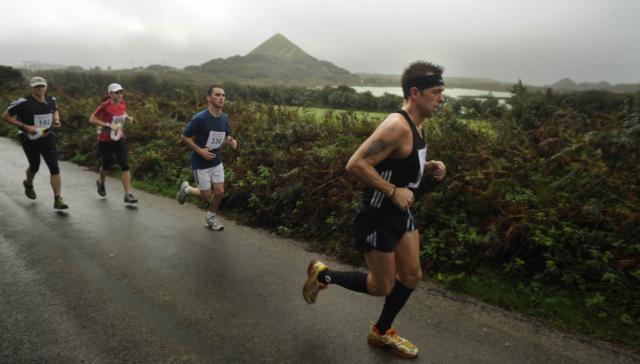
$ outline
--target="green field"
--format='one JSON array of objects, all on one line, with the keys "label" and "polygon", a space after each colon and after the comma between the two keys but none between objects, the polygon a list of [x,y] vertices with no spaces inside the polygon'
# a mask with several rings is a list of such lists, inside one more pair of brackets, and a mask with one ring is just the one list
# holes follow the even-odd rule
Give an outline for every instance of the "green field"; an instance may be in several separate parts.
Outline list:
[{"label": "green field", "polygon": [[296,110],[302,115],[306,113],[313,115],[317,120],[321,120],[329,113],[337,114],[337,115],[346,113],[350,114],[357,118],[363,119],[376,120],[382,121],[387,115],[387,113],[377,112],[356,111],[348,110],[337,109],[333,109],[314,107],[305,107],[290,106],[286,107]]}]

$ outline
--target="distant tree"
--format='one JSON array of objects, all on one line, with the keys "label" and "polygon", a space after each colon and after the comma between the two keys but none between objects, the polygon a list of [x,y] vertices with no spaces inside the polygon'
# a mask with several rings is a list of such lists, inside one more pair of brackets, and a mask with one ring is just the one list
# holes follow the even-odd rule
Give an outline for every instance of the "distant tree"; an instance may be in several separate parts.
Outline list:
[{"label": "distant tree", "polygon": [[153,64],[146,67],[147,72],[148,71],[152,71],[157,72],[170,70],[174,70],[176,68],[168,66],[157,64]]},{"label": "distant tree", "polygon": [[498,99],[494,97],[488,97],[481,102],[480,108],[482,117],[492,119],[497,119],[501,117],[505,109],[500,104]]},{"label": "distant tree", "polygon": [[140,73],[131,77],[129,81],[129,88],[139,91],[146,94],[159,93],[159,83],[157,79],[151,74],[147,73]]},{"label": "distant tree", "polygon": [[396,110],[402,106],[403,101],[402,97],[388,93],[384,93],[382,96],[378,97],[378,111],[390,112]]},{"label": "distant tree", "polygon": [[517,84],[514,85],[511,91],[515,96],[522,96],[526,94],[527,92],[527,87],[524,86],[521,79],[519,79]]},{"label": "distant tree", "polygon": [[11,89],[19,88],[24,80],[23,76],[20,70],[7,66],[0,66],[0,89],[6,90],[7,89]]}]

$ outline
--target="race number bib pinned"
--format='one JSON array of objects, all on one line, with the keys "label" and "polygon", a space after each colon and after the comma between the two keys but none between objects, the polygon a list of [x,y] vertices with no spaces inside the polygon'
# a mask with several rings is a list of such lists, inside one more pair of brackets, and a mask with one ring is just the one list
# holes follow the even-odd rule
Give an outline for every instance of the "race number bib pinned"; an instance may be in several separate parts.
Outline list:
[{"label": "race number bib pinned", "polygon": [[52,118],[53,118],[51,113],[47,114],[40,114],[34,115],[34,125],[36,128],[40,128],[47,129],[51,128],[52,122]]},{"label": "race number bib pinned", "polygon": [[48,132],[52,125],[52,118],[53,118],[51,113],[47,114],[40,114],[34,115],[34,126],[36,129],[36,134],[27,134],[28,140],[36,140],[40,138]]},{"label": "race number bib pinned", "polygon": [[123,135],[122,130],[126,121],[126,116],[124,115],[120,115],[122,116],[113,116],[111,127],[110,138],[115,141],[118,141],[122,136]]},{"label": "race number bib pinned", "polygon": [[207,141],[206,145],[205,147],[210,150],[219,149],[224,142],[224,141],[226,134],[225,132],[211,131],[210,132]]},{"label": "race number bib pinned", "polygon": [[422,179],[425,166],[426,162],[426,157],[427,151],[426,147],[418,150],[418,156],[420,164],[420,168],[419,173],[415,182],[410,183],[408,186],[410,188],[418,188]]}]

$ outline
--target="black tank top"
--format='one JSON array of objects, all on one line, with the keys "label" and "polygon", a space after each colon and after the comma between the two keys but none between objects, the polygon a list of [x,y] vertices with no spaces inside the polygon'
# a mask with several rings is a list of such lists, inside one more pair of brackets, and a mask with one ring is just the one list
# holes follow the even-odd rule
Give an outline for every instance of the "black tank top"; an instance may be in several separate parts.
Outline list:
[{"label": "black tank top", "polygon": [[[425,140],[421,137],[407,112],[403,110],[394,112],[401,114],[410,126],[412,132],[413,146],[411,153],[407,157],[402,159],[388,158],[375,165],[374,167],[381,177],[398,187],[407,187],[413,190],[417,189],[420,184],[422,177],[426,160],[426,145]],[[383,193],[370,187],[365,187],[360,206],[361,209],[369,209],[371,208],[384,210],[389,209],[399,209]]]}]

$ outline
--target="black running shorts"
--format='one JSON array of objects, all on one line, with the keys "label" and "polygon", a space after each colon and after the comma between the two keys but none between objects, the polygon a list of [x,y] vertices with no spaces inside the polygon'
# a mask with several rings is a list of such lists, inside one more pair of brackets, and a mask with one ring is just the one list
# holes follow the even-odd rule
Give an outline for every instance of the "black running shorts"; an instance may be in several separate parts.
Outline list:
[{"label": "black running shorts", "polygon": [[51,132],[48,136],[44,136],[35,140],[29,140],[27,136],[21,133],[21,143],[25,154],[28,160],[30,172],[35,174],[39,170],[40,164],[40,157],[42,156],[49,170],[51,175],[56,175],[60,174],[57,149],[55,137]]},{"label": "black running shorts", "polygon": [[384,252],[390,252],[394,251],[396,245],[405,233],[418,229],[410,210],[403,211],[397,210],[392,211],[375,209],[367,209],[359,210],[355,218],[354,224],[355,244],[358,251],[365,253],[375,249]]},{"label": "black running shorts", "polygon": [[124,139],[120,139],[117,141],[112,142],[108,141],[100,141],[98,144],[100,153],[103,159],[103,163],[102,168],[106,171],[110,171],[114,164],[113,155],[115,154],[117,160],[121,170],[124,171],[129,171],[128,157],[127,153],[126,146]]}]

